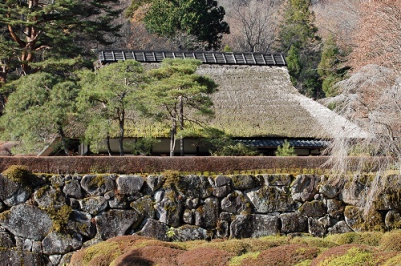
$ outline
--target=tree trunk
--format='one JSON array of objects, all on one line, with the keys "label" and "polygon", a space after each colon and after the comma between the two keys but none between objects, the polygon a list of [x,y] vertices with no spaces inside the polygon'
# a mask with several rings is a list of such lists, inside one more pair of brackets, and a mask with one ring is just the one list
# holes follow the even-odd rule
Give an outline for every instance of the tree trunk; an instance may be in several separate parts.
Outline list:
[{"label": "tree trunk", "polygon": [[110,157],[112,154],[110,143],[110,137],[111,136],[107,135],[106,140],[107,150]]},{"label": "tree trunk", "polygon": [[70,154],[70,152],[67,146],[65,133],[64,132],[61,126],[59,124],[58,131],[61,138],[61,147],[64,151],[67,156],[71,155]]},{"label": "tree trunk", "polygon": [[[183,131],[184,127],[184,109],[182,96],[181,95],[179,99],[180,109],[180,130]],[[181,133],[180,140],[180,156],[184,156],[184,139]]]},{"label": "tree trunk", "polygon": [[170,156],[174,156],[175,144],[176,125],[176,121],[175,118],[172,118],[172,125],[170,137]]},{"label": "tree trunk", "polygon": [[121,116],[120,114],[119,128],[120,132],[119,141],[119,150],[120,156],[124,156],[124,150],[123,146],[124,136],[124,127],[125,111],[122,111]]}]

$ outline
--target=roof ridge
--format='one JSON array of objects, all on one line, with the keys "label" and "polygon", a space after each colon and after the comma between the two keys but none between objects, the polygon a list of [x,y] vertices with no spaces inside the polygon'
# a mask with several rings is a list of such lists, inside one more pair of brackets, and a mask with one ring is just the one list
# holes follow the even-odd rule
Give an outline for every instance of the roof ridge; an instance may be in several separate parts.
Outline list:
[{"label": "roof ridge", "polygon": [[258,53],[244,52],[227,52],[205,51],[170,51],[134,50],[112,49],[107,49],[103,50],[98,50],[98,61],[103,64],[111,63],[116,61],[135,60],[139,62],[154,63],[162,62],[165,58],[181,58],[183,59],[188,58],[200,60],[204,64],[235,65],[249,65],[272,66],[287,66],[287,65],[284,55],[279,53],[264,53],[256,52]]}]

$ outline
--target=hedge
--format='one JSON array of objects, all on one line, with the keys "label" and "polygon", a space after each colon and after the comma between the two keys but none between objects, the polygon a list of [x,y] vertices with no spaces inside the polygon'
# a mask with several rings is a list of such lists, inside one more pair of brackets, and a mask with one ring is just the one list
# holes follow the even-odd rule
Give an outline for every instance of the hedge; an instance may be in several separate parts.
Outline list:
[{"label": "hedge", "polygon": [[50,157],[24,157],[17,156],[13,157],[0,157],[0,171],[3,171],[12,165],[25,165],[31,172],[42,173],[71,174],[78,173],[149,173],[157,173],[169,170],[175,170],[183,172],[197,172],[230,173],[234,171],[240,171],[278,169],[322,169],[327,168],[322,166],[328,159],[328,157],[270,157],[266,156],[254,157],[219,157],[215,156],[207,157],[165,157],[143,156],[74,156],[66,157],[62,156]]}]

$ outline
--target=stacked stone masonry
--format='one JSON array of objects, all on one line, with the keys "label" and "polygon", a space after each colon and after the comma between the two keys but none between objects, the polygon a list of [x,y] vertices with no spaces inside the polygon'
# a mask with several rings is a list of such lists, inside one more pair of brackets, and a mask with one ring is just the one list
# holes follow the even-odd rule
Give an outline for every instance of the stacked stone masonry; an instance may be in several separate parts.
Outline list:
[{"label": "stacked stone masonry", "polygon": [[400,176],[395,175],[386,177],[356,176],[339,179],[316,175],[302,175],[294,176],[285,174],[237,175],[202,176],[196,175],[182,176],[174,172],[164,175],[148,175],[150,176],[105,174],[99,175],[38,175],[28,183],[14,182],[0,174],[0,261],[13,261],[14,257],[24,265],[62,265],[68,261],[74,251],[116,236],[133,234],[152,237],[165,241],[182,241],[219,238],[240,238],[259,237],[277,234],[296,234],[307,233],[320,238],[326,235],[354,231],[389,230],[401,228],[401,183]]}]

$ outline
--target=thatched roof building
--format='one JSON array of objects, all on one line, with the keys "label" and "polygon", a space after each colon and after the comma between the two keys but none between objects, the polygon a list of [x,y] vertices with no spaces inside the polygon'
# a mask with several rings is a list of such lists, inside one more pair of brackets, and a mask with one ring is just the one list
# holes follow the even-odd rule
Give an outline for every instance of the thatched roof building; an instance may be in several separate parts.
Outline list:
[{"label": "thatched roof building", "polygon": [[[219,86],[218,91],[212,95],[215,111],[215,117],[206,123],[229,134],[235,138],[246,139],[245,143],[262,148],[270,148],[276,143],[275,149],[285,139],[291,139],[292,143],[311,149],[322,148],[325,142],[318,142],[322,139],[328,139],[340,134],[352,138],[366,137],[367,133],[354,124],[319,103],[300,94],[291,82],[284,57],[280,54],[240,53],[202,52],[163,52],[141,51],[99,51],[99,58],[95,67],[122,60],[136,60],[144,63],[157,64],[165,58],[195,58],[204,62],[198,70],[198,74],[210,76]],[[164,130],[153,122],[142,121],[134,127],[136,128],[128,129],[127,135],[137,136],[143,134],[143,131],[152,132],[152,135],[168,135],[168,127]]]}]

